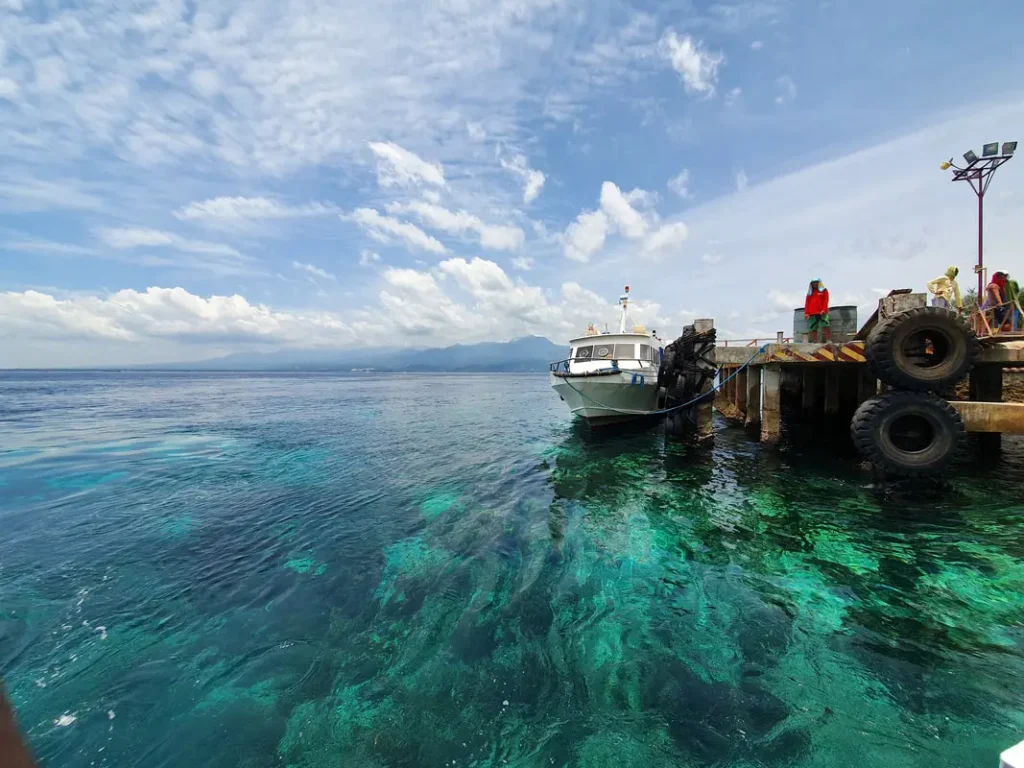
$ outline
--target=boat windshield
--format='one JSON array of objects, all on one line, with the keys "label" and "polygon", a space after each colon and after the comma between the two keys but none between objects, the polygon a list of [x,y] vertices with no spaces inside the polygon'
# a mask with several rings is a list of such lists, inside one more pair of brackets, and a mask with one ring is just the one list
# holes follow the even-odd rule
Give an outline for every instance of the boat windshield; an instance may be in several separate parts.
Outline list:
[{"label": "boat windshield", "polygon": [[[644,344],[637,345],[632,343],[609,343],[588,344],[579,346],[572,350],[571,357],[574,361],[585,362],[591,360],[629,360],[652,361],[656,359],[656,353],[652,346]],[[639,346],[639,358],[637,354],[637,346]]]}]

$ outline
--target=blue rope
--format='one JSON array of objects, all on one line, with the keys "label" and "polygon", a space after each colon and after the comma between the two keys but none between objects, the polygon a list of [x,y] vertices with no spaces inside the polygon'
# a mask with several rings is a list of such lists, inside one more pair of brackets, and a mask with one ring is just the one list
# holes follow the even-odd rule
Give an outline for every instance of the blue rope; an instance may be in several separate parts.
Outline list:
[{"label": "blue rope", "polygon": [[[760,347],[748,360],[735,370],[732,374],[710,390],[687,402],[670,408],[653,411],[632,411],[614,408],[603,404],[587,395],[572,385],[568,378],[564,380],[568,386],[584,398],[604,409],[617,413],[629,415],[664,415],[688,407],[706,398],[712,393],[720,389],[750,365],[757,357],[765,352],[769,344],[765,344]],[[581,409],[573,409],[574,412]]]}]

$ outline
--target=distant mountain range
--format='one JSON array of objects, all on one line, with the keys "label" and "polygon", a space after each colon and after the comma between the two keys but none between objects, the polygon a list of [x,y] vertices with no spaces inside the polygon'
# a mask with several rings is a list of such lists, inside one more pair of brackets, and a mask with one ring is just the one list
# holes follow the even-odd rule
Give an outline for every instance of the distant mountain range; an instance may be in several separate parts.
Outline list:
[{"label": "distant mountain range", "polygon": [[564,358],[568,349],[563,345],[556,345],[544,337],[528,336],[505,342],[489,342],[432,349],[298,350],[291,349],[265,353],[238,353],[198,362],[145,365],[138,368],[169,370],[273,371],[348,371],[359,369],[387,372],[546,372],[550,362]]}]

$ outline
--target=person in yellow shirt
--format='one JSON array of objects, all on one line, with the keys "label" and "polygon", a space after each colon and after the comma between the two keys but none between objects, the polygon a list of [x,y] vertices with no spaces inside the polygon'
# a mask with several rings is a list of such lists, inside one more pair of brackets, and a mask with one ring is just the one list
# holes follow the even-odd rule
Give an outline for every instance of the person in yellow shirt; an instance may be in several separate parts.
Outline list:
[{"label": "person in yellow shirt", "polygon": [[927,283],[927,290],[933,295],[932,306],[961,310],[963,306],[959,287],[956,278],[959,272],[958,268],[954,266],[949,266],[943,275]]}]

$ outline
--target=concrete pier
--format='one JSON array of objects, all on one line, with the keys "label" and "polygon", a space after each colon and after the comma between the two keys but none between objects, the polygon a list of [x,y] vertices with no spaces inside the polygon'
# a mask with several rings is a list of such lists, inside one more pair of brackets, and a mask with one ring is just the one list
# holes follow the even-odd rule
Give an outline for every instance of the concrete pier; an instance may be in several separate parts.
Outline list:
[{"label": "concrete pier", "polygon": [[[804,420],[833,420],[851,415],[859,405],[879,392],[880,385],[866,363],[863,341],[824,344],[776,343],[767,345],[762,352],[751,346],[717,346],[716,361],[723,381],[747,363],[747,368],[725,385],[716,402],[724,415],[759,431],[761,442],[775,444],[782,433],[783,375],[798,388],[798,411]],[[968,431],[978,433],[984,450],[998,450],[1001,433],[1024,433],[1024,408],[1001,403],[1003,368],[1024,366],[1024,343],[990,344],[983,347],[978,363],[970,377],[970,403],[954,403]]]}]

